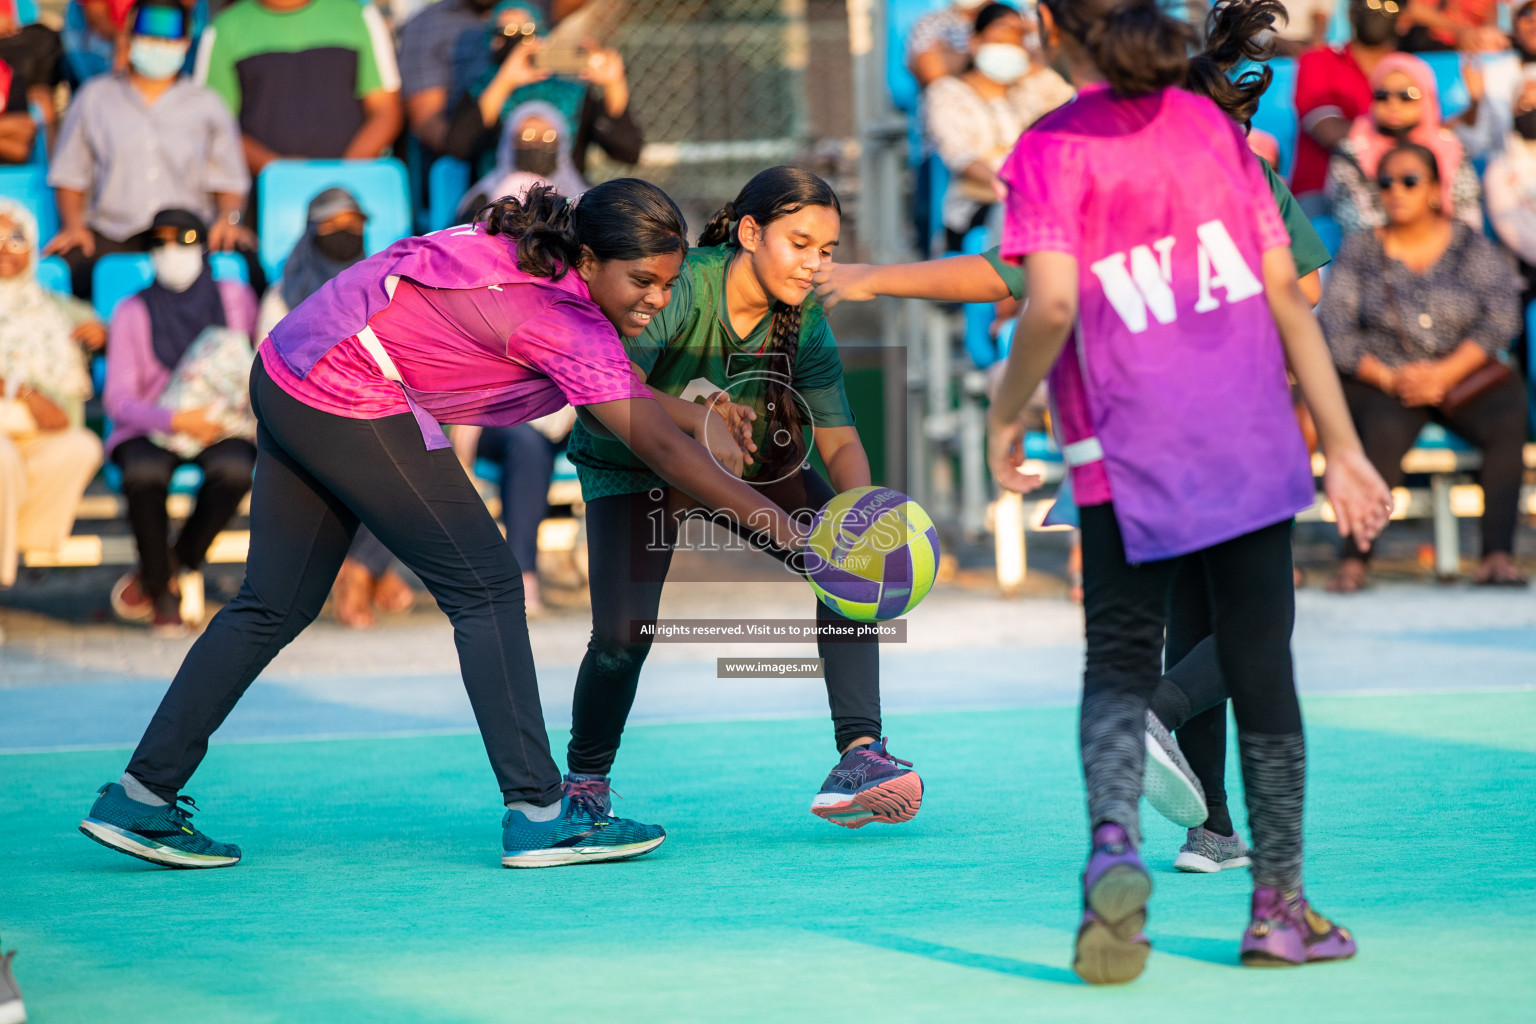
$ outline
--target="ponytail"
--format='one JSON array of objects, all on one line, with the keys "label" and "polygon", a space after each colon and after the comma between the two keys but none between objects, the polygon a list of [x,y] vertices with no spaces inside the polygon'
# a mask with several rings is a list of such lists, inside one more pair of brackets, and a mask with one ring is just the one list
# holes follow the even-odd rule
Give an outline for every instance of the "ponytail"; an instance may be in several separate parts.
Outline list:
[{"label": "ponytail", "polygon": [[[1273,77],[1271,69],[1265,63],[1274,55],[1273,27],[1287,19],[1285,8],[1279,0],[1218,0],[1206,18],[1206,49],[1190,60],[1185,89],[1213,100],[1230,118],[1247,127]],[[1234,79],[1231,71],[1245,61],[1261,65],[1246,70]]]},{"label": "ponytail", "polygon": [[[771,369],[765,389],[766,413],[766,442],[758,460],[767,479],[773,479],[798,465],[805,457],[802,414],[792,388],[803,316],[803,303],[792,306],[781,302],[774,305],[769,337],[764,354]],[[722,207],[706,225],[699,239],[700,246],[738,245],[741,218],[751,216],[760,227],[809,207],[828,207],[841,214],[840,204],[833,188],[815,174],[790,166],[777,166],[758,173],[742,189],[736,199]],[[787,444],[775,443],[781,432],[787,436]]]},{"label": "ponytail", "polygon": [[521,200],[508,195],[482,208],[476,219],[485,221],[487,234],[515,237],[518,267],[526,274],[558,280],[580,261],[585,250],[600,262],[638,260],[688,250],[686,221],[675,203],[657,186],[636,178],[619,178],[597,185],[572,202],[547,184],[534,185]]},{"label": "ponytail", "polygon": [[1080,44],[1116,94],[1129,98],[1149,94],[1169,86],[1185,83],[1189,65],[1188,51],[1194,36],[1188,25],[1164,13],[1156,0],[1044,0],[1059,28]]}]

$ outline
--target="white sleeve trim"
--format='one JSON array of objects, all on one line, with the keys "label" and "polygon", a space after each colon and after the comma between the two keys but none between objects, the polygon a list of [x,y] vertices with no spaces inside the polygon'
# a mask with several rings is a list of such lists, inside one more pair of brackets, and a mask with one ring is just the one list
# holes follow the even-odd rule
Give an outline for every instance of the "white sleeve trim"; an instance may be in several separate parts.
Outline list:
[{"label": "white sleeve trim", "polygon": [[387,92],[401,92],[401,80],[392,35],[382,15],[374,3],[368,2],[361,9],[374,51],[375,62],[379,72],[382,89]]}]

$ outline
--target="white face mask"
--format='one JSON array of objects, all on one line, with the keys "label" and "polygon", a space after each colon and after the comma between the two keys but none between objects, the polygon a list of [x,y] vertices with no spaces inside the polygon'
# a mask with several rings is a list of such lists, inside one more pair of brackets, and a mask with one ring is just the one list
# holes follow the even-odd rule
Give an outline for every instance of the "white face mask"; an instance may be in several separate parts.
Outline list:
[{"label": "white face mask", "polygon": [[201,276],[204,266],[204,247],[200,244],[167,243],[152,249],[151,256],[157,282],[169,290],[178,293],[186,291]]},{"label": "white face mask", "polygon": [[189,43],[145,37],[135,37],[131,43],[129,59],[134,71],[148,79],[163,80],[178,75],[184,65]]},{"label": "white face mask", "polygon": [[1012,44],[988,43],[979,47],[974,59],[975,66],[983,75],[1000,84],[1009,85],[1016,82],[1026,74],[1029,69],[1029,58],[1024,48]]}]

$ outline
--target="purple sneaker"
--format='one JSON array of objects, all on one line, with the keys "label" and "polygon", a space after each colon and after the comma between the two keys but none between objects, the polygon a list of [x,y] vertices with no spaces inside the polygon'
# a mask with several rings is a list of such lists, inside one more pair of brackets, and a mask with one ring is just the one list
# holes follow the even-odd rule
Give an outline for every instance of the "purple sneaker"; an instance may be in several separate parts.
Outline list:
[{"label": "purple sneaker", "polygon": [[1335,925],[1311,908],[1301,891],[1286,894],[1272,888],[1258,888],[1253,893],[1251,922],[1242,942],[1241,959],[1246,966],[1291,966],[1351,958],[1356,952],[1356,944],[1348,930]]},{"label": "purple sneaker", "polygon": [[1122,826],[1106,822],[1094,831],[1093,850],[1083,877],[1085,910],[1075,944],[1074,972],[1089,984],[1118,984],[1129,982],[1142,973],[1151,945],[1142,931],[1147,920],[1146,906],[1151,890],[1151,879]]},{"label": "purple sneaker", "polygon": [[918,812],[922,804],[923,786],[920,776],[911,769],[912,763],[889,755],[886,739],[850,749],[832,770],[810,806],[812,813],[834,824],[856,830],[872,822],[896,824],[911,820]]}]

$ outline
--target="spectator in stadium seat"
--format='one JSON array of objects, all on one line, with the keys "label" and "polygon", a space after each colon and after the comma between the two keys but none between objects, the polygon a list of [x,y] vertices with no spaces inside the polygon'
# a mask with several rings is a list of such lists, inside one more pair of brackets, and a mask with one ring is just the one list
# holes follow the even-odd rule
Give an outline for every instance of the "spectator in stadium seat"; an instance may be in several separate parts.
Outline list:
[{"label": "spectator in stadium seat", "polygon": [[967,231],[983,224],[1003,192],[996,173],[1024,131],[1040,117],[1070,100],[1075,91],[1055,70],[1031,60],[1025,42],[1030,27],[1017,8],[991,2],[977,13],[974,33],[969,43],[970,65],[962,74],[934,79],[925,93],[925,127],[928,140],[951,173],[942,208],[948,250],[957,252]]},{"label": "spectator in stadium seat", "polygon": [[1331,152],[1347,135],[1356,118],[1367,111],[1373,99],[1368,77],[1380,60],[1396,48],[1397,0],[1388,5],[1385,0],[1351,0],[1349,12],[1353,38],[1341,47],[1320,47],[1306,52],[1298,59],[1295,104],[1299,127],[1291,190],[1313,216],[1327,208],[1322,196]]},{"label": "spectator in stadium seat", "polygon": [[585,49],[586,63],[579,76],[553,75],[534,66],[533,57],[540,47],[545,24],[539,11],[522,0],[503,0],[492,12],[486,32],[462,35],[456,46],[447,152],[482,169],[497,148],[506,115],[525,102],[541,101],[552,105],[575,131],[570,147],[572,165],[584,177],[589,146],[595,143],[616,162],[631,163],[638,161],[645,140],[629,111],[629,89],[623,60],[616,51],[589,44]]},{"label": "spectator in stadium seat", "polygon": [[253,0],[232,5],[215,18],[199,44],[196,79],[220,95],[239,120],[247,163],[253,176],[274,159],[377,158],[394,143],[403,125],[399,76],[389,31],[375,5],[351,0]]},{"label": "spectator in stadium seat", "polygon": [[1381,226],[1387,221],[1375,180],[1381,156],[1404,140],[1415,142],[1435,154],[1437,179],[1445,183],[1443,212],[1479,232],[1483,228],[1478,175],[1457,137],[1441,123],[1436,77],[1424,60],[1409,54],[1391,54],[1378,62],[1369,79],[1373,92],[1373,104],[1355,122],[1330,159],[1326,188],[1332,214],[1344,234]]},{"label": "spectator in stadium seat", "polygon": [[57,111],[54,94],[63,77],[63,50],[59,32],[41,23],[21,25],[17,15],[15,0],[0,0],[0,57],[25,84],[28,103],[40,112],[45,127],[52,133],[56,123]]},{"label": "spectator in stadium seat", "polygon": [[68,109],[49,171],[49,184],[54,187],[61,221],[60,233],[47,245],[46,252],[60,254],[71,266],[74,294],[89,298],[94,261],[109,252],[146,252],[150,243],[145,233],[157,209],[187,208],[213,224],[208,241],[211,249],[254,248],[254,237],[243,225],[243,211],[251,182],[239,149],[238,127],[218,97],[181,74],[191,24],[176,0],[144,0],[135,8],[132,32],[121,40],[127,70],[91,79],[81,89]]},{"label": "spectator in stadium seat", "polygon": [[921,16],[914,25],[906,41],[907,66],[923,89],[941,77],[959,75],[965,71],[971,60],[969,45],[977,13],[989,0],[954,0],[950,7]]},{"label": "spectator in stadium seat", "polygon": [[[226,327],[249,337],[255,325],[257,304],[251,287],[239,281],[214,282],[207,258],[208,228],[196,214],[185,210],[162,210],[154,216],[150,232],[156,283],[120,304],[112,318],[104,404],[114,428],[107,440],[107,456],[122,469],[122,489],[140,560],[139,567],[122,578],[113,589],[113,607],[127,619],[151,619],[157,634],[177,635],[186,629],[181,613],[182,583],[200,571],[212,543],[233,515],[250,486],[256,448],[247,437],[227,436],[214,408],[175,411],[159,404],[182,358],[208,327]],[[186,461],[196,462],[205,476],[194,507],[173,548],[170,543],[166,499],[173,472]],[[150,435],[188,435],[203,448],[190,460],[151,440]],[[229,395],[229,404],[239,403],[241,395]]]},{"label": "spectator in stadium seat", "polygon": [[1514,106],[1520,103],[1527,84],[1536,79],[1536,0],[1523,0],[1513,11],[1509,42],[1513,52],[1480,58],[1482,83],[1481,96],[1477,98],[1472,125],[1461,133],[1473,158],[1492,158],[1502,149],[1513,127]]},{"label": "spectator in stadium seat", "polygon": [[436,0],[412,17],[401,29],[399,61],[402,94],[408,126],[412,134],[431,152],[444,152],[449,124],[448,115],[449,91],[452,79],[454,47],[459,37],[467,32],[483,31],[496,0]]},{"label": "spectator in stadium seat", "polygon": [[15,583],[19,554],[30,551],[54,551],[69,537],[83,492],[102,462],[100,438],[82,426],[84,401],[91,395],[91,381],[79,343],[87,330],[99,341],[101,327],[85,304],[44,290],[34,278],[39,244],[37,223],[30,211],[12,199],[0,198],[0,588]]},{"label": "spectator in stadium seat", "polygon": [[523,196],[534,184],[544,183],[552,185],[568,198],[576,198],[588,188],[587,184],[575,167],[571,152],[572,134],[563,114],[550,104],[542,101],[530,101],[518,105],[506,117],[493,168],[470,186],[460,201],[455,220],[467,224],[483,206],[505,195]]},{"label": "spectator in stadium seat", "polygon": [[0,164],[24,164],[30,160],[35,139],[36,125],[28,109],[25,78],[2,59],[0,61],[0,98],[4,98],[0,110]]},{"label": "spectator in stadium seat", "polygon": [[[1524,585],[1526,580],[1513,561],[1526,425],[1526,395],[1518,375],[1511,374],[1452,409],[1444,406],[1451,389],[1501,355],[1519,328],[1518,283],[1506,257],[1486,236],[1444,213],[1445,198],[1435,154],[1419,144],[1404,143],[1382,157],[1378,170],[1386,224],[1349,236],[1331,266],[1318,314],[1341,377],[1348,404],[1368,457],[1391,487],[1403,483],[1401,461],[1426,423],[1436,420],[1483,451],[1478,478],[1484,493],[1483,556],[1476,580],[1486,585]],[[1329,589],[1352,593],[1366,583],[1367,554],[1346,538],[1339,571]]]}]

